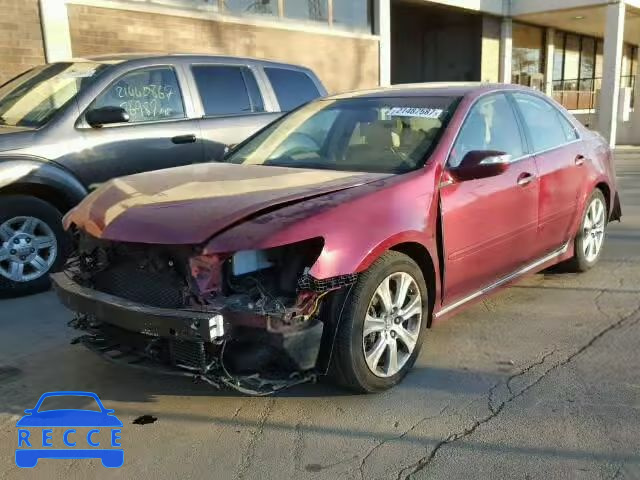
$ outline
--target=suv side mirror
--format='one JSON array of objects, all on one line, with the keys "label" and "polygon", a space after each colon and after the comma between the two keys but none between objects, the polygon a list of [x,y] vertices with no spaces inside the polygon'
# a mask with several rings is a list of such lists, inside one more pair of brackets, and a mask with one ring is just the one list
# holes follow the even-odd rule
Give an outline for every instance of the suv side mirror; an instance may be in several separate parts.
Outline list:
[{"label": "suv side mirror", "polygon": [[512,157],[507,153],[498,151],[482,150],[475,150],[467,153],[463,158],[459,166],[455,168],[450,169],[450,173],[459,181],[486,178],[502,174],[507,169]]},{"label": "suv side mirror", "polygon": [[125,123],[129,121],[130,117],[126,110],[120,107],[108,106],[90,110],[86,113],[85,117],[89,125],[94,128],[98,128],[104,125],[119,123]]}]

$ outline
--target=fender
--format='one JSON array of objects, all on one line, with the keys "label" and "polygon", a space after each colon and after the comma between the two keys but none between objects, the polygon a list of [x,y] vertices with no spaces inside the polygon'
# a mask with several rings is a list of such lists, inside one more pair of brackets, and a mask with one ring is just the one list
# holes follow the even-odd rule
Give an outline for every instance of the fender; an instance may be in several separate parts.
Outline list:
[{"label": "fender", "polygon": [[[597,175],[590,178],[587,186],[580,194],[574,218],[571,224],[570,232],[573,232],[572,239],[577,235],[580,229],[583,215],[590,195],[596,189],[598,185],[603,184],[607,185],[609,192],[609,196],[606,200],[609,206],[609,212],[608,212],[610,219],[616,207],[616,200],[617,192],[604,175]],[[617,207],[620,211],[619,197],[617,200]]]},{"label": "fender", "polygon": [[47,186],[57,191],[69,206],[76,206],[88,193],[86,188],[72,173],[55,163],[38,157],[17,155],[5,156],[0,155],[0,194],[7,186],[19,184],[26,185],[33,184]]},{"label": "fender", "polygon": [[[390,177],[380,181],[333,193],[284,207],[241,223],[215,236],[205,244],[202,251],[204,255],[234,252],[241,250],[264,249],[321,237],[325,241],[323,251],[307,273],[317,279],[325,279],[364,271],[384,251],[400,243],[411,242],[420,244],[428,250],[433,262],[437,262],[435,235],[437,205],[428,171],[420,170],[408,174]],[[370,217],[361,213],[374,210],[383,222],[371,223]]]}]

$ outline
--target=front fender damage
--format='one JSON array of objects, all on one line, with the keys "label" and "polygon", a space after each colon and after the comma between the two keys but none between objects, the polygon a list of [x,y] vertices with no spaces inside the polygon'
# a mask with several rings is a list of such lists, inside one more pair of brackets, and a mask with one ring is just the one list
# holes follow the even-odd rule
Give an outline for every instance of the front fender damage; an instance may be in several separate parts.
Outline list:
[{"label": "front fender damage", "polygon": [[54,276],[54,285],[62,302],[77,313],[70,325],[84,332],[76,341],[111,361],[151,369],[156,372],[190,376],[217,387],[226,386],[250,395],[266,395],[302,382],[312,381],[320,374],[324,374],[336,327],[331,315],[327,315],[328,299],[356,282],[357,274],[317,280],[308,272],[322,251],[323,239],[313,239],[258,252],[222,255],[207,255],[182,247],[153,247],[131,244],[117,244],[84,236],[79,242],[78,254],[68,263],[66,272]]}]

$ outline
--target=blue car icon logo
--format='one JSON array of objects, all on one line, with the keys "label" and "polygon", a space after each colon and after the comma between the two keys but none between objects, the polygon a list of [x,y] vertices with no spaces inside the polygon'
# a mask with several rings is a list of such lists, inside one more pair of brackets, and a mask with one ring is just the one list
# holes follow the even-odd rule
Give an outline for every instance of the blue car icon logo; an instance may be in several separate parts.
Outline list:
[{"label": "blue car icon logo", "polygon": [[[25,410],[26,414],[15,424],[18,429],[18,447],[15,453],[16,466],[23,468],[34,468],[39,459],[100,459],[104,467],[117,468],[123,466],[124,456],[120,443],[122,422],[114,415],[114,410],[105,408],[97,395],[91,392],[65,391],[44,393],[34,408]],[[91,397],[97,404],[100,411],[80,409],[60,409],[40,411],[43,401],[49,397]],[[65,448],[54,448],[53,428],[63,431],[61,438],[56,438],[56,441],[61,441]],[[76,429],[86,429],[89,428],[86,435]]]}]

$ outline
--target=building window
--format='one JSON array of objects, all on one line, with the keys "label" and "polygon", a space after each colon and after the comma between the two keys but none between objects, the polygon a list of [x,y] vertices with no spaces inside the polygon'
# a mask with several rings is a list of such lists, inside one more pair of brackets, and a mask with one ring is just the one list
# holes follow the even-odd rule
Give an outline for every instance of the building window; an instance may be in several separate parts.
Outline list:
[{"label": "building window", "polygon": [[328,0],[289,0],[284,2],[284,16],[287,18],[304,20],[308,20],[328,23]]},{"label": "building window", "polygon": [[341,27],[353,30],[371,32],[372,20],[372,0],[332,0],[332,9],[333,17],[332,22],[334,26]]},{"label": "building window", "polygon": [[331,28],[371,34],[373,30],[373,0],[120,0],[134,3],[174,7],[181,9],[196,10],[220,13],[233,16],[257,16],[276,21],[296,21],[312,22]]},{"label": "building window", "polygon": [[279,15],[278,6],[278,0],[222,0],[223,8],[224,12],[232,14],[242,15],[246,14],[251,15],[258,15],[277,16]]},{"label": "building window", "polygon": [[[589,36],[584,36],[566,32],[556,31],[554,42],[553,97],[569,110],[595,110],[596,96],[601,87],[603,72],[603,41]],[[620,81],[620,87],[634,87],[637,64],[637,47],[625,44],[623,52],[622,71]]]},{"label": "building window", "polygon": [[512,83],[524,85],[541,90],[543,85],[544,78],[543,73],[544,30],[541,28],[522,24],[514,23],[513,28],[513,46]]}]

